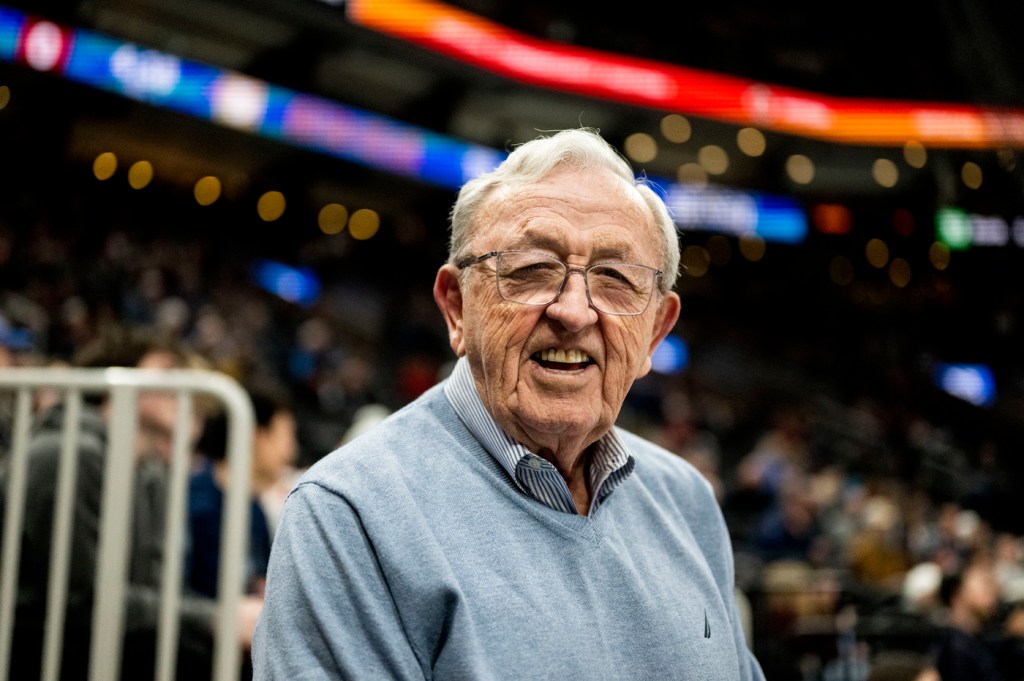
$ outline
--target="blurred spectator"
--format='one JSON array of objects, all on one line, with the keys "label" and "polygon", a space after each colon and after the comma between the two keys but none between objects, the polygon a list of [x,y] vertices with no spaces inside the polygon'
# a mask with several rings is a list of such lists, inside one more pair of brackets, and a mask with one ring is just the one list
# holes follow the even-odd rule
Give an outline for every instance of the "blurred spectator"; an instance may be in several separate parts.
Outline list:
[{"label": "blurred spectator", "polygon": [[[831,571],[818,569],[810,565],[806,560],[774,560],[763,566],[757,588],[759,598],[754,633],[766,678],[784,680],[808,677],[801,669],[808,662],[807,657],[817,657],[815,668],[821,668],[824,657],[835,654],[836,631],[834,625],[841,601],[840,586]],[[817,641],[827,640],[826,652],[820,650]]]},{"label": "blurred spectator", "polygon": [[[134,485],[125,630],[121,679],[147,678],[153,673],[165,520],[166,476],[177,412],[177,398],[171,393],[144,389],[137,397],[139,422]],[[47,597],[53,508],[62,443],[64,404],[58,402],[39,415],[29,447],[28,472],[19,587],[19,608],[13,648],[12,678],[39,678],[43,627]],[[83,679],[87,670],[100,515],[109,419],[116,417],[106,401],[87,400],[83,406],[77,443],[77,471],[66,622],[61,679]],[[75,360],[78,366],[134,366],[158,370],[194,366],[191,353],[173,342],[129,329],[113,328]],[[184,678],[207,679],[212,667],[212,637],[216,604],[214,600],[185,593],[182,600],[178,669]],[[248,602],[242,604],[241,623],[246,636],[250,636],[256,613]],[[199,410],[203,402],[196,400],[193,418],[193,438],[198,437],[203,414]]]},{"label": "blurred spectator", "polygon": [[23,359],[25,355],[36,349],[35,332],[29,328],[12,324],[4,314],[0,314],[0,368],[18,366],[26,363]]},{"label": "blurred spectator", "polygon": [[[309,467],[309,462],[297,461],[284,469],[275,482],[260,493],[260,502],[268,523],[272,538],[276,528],[276,524],[288,495],[301,475]],[[370,403],[356,409],[349,426],[334,447],[341,446],[371,428],[390,414],[391,410],[382,404]],[[323,450],[321,456],[334,448],[328,447]]]},{"label": "blurred spectator", "polygon": [[808,421],[803,409],[798,405],[786,404],[777,408],[770,427],[758,440],[753,448],[740,462],[738,474],[742,485],[755,487],[774,497],[780,492],[786,482],[795,477],[802,477],[810,468],[810,449],[808,439]]},{"label": "blurred spectator", "polygon": [[[246,387],[253,405],[255,417],[251,457],[252,502],[250,509],[250,531],[245,579],[246,593],[262,597],[272,537],[271,527],[260,500],[262,494],[276,485],[291,469],[297,453],[295,416],[291,397],[282,387],[251,384]],[[187,557],[186,580],[190,588],[198,593],[211,597],[217,597],[224,493],[230,474],[227,452],[229,423],[226,413],[221,411],[208,418],[197,447],[206,460],[192,474],[189,487],[189,548]]]},{"label": "blurred spectator", "polygon": [[122,317],[128,324],[154,326],[157,319],[157,310],[161,302],[169,293],[168,272],[156,265],[150,264],[142,269],[138,274],[135,282],[124,294],[122,305]]},{"label": "blurred spectator", "polygon": [[754,553],[766,562],[781,560],[793,560],[817,563],[818,554],[815,549],[821,536],[815,501],[811,495],[809,486],[800,480],[789,479],[778,493],[777,501],[765,512],[753,535],[750,544]]},{"label": "blurred spectator", "polygon": [[240,354],[237,341],[230,331],[230,325],[225,317],[216,306],[209,304],[200,308],[196,314],[195,323],[189,340],[196,351],[209,359],[215,368],[236,377],[241,375],[243,361]]},{"label": "blurred spectator", "polygon": [[346,444],[365,432],[390,415],[391,411],[388,407],[380,404],[366,404],[357,409],[354,415],[350,426],[346,430],[338,445],[339,446]]},{"label": "blurred spectator", "polygon": [[997,649],[1000,671],[1005,681],[1024,681],[1024,600],[1016,600],[1008,603],[1002,618],[1001,638]]},{"label": "blurred spectator", "polygon": [[[790,404],[776,407],[769,427],[759,435],[750,451],[743,455],[737,463],[734,482],[724,496],[723,508],[735,543],[741,547],[745,544],[755,544],[765,539],[771,542],[790,539],[779,534],[793,532],[785,529],[786,522],[796,518],[786,518],[786,511],[798,511],[797,507],[780,496],[784,488],[794,488],[806,481],[810,456],[805,419],[801,409]],[[775,533],[775,538],[767,538],[765,533]]]},{"label": "blurred spectator", "polygon": [[894,594],[898,592],[905,575],[912,565],[910,556],[905,547],[898,505],[885,494],[874,494],[864,507],[863,528],[852,537],[848,552],[851,576],[859,582],[881,593]]},{"label": "blurred spectator", "polygon": [[1015,497],[1017,493],[1006,474],[1007,467],[1000,457],[999,445],[993,439],[984,439],[977,447],[977,457],[965,479],[962,504],[965,508],[973,511],[999,530],[1010,531],[1020,526],[1017,510],[1019,506]]},{"label": "blurred spectator", "polygon": [[971,559],[962,570],[946,576],[941,587],[942,600],[947,609],[947,621],[937,634],[933,653],[942,681],[1002,681],[989,628],[997,614],[999,603],[999,590],[993,566],[989,558]]},{"label": "blurred spectator", "polygon": [[438,382],[438,373],[441,363],[437,357],[422,351],[410,351],[406,350],[399,359],[396,372],[396,384],[398,392],[398,398],[402,403],[409,402],[413,400]]},{"label": "blurred spectator", "polygon": [[946,501],[933,508],[929,512],[916,519],[913,525],[908,530],[908,545],[913,556],[918,560],[930,560],[939,564],[944,573],[954,573],[962,568],[967,550],[963,540],[963,528],[964,524],[961,520],[962,509],[958,503],[951,501]]},{"label": "blurred spectator", "polygon": [[1024,540],[1018,536],[1005,531],[996,535],[993,542],[993,549],[996,575],[1002,594],[1007,601],[1024,601]]},{"label": "blurred spectator", "polygon": [[725,486],[721,476],[720,463],[720,454],[717,444],[711,434],[702,432],[696,435],[686,444],[675,450],[677,454],[690,463],[706,478],[713,488],[716,499],[722,504],[725,498]]},{"label": "blurred spectator", "polygon": [[814,474],[814,496],[817,501],[819,520],[822,531],[824,547],[830,551],[829,565],[839,568],[847,568],[849,563],[849,547],[854,536],[862,530],[864,507],[872,494],[862,481],[837,467],[827,467]]},{"label": "blurred spectator", "polygon": [[[31,330],[12,327],[5,316],[0,313],[0,369],[18,366],[24,363],[21,358],[24,353],[29,352],[34,349],[34,339]],[[4,393],[0,398],[0,461],[11,447],[14,396],[12,393]]]},{"label": "blurred spectator", "polygon": [[902,580],[900,607],[904,612],[920,616],[925,620],[936,621],[942,604],[940,591],[943,579],[942,568],[936,563],[927,561],[918,564],[909,569]]},{"label": "blurred spectator", "polygon": [[930,657],[917,651],[887,650],[879,653],[871,660],[870,671],[865,681],[946,681],[939,676],[938,671]]}]

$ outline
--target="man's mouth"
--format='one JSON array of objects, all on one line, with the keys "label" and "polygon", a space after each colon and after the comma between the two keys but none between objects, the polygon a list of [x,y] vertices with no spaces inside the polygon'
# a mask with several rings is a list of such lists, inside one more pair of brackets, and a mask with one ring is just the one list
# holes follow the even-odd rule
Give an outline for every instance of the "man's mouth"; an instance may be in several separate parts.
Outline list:
[{"label": "man's mouth", "polygon": [[569,350],[550,348],[533,354],[531,358],[543,367],[549,369],[570,371],[575,370],[582,370],[593,362],[587,353],[578,349]]}]

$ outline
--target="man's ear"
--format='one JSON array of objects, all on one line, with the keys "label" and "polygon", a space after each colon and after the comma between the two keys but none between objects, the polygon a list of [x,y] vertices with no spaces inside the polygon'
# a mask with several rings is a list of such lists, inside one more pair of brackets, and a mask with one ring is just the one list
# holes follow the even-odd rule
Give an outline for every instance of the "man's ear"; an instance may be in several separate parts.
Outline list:
[{"label": "man's ear", "polygon": [[459,358],[465,354],[465,346],[463,330],[463,302],[459,272],[452,264],[446,264],[439,268],[436,278],[433,291],[435,300],[447,324],[450,346]]},{"label": "man's ear", "polygon": [[638,378],[646,375],[650,370],[652,365],[651,360],[653,353],[662,340],[671,332],[679,318],[681,306],[681,302],[677,293],[672,290],[663,295],[654,323],[652,338]]}]

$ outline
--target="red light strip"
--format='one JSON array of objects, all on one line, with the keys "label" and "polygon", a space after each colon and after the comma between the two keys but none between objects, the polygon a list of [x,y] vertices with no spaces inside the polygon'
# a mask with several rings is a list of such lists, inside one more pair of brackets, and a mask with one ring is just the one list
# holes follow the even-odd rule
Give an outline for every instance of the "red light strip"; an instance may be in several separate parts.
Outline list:
[{"label": "red light strip", "polygon": [[1024,148],[1024,109],[1002,109],[959,104],[831,97],[663,63],[559,44],[529,37],[478,16],[432,0],[348,0],[347,17],[359,26],[396,37],[527,84],[630,104],[840,143],[901,146],[911,140],[935,147],[987,149],[1009,147]]}]

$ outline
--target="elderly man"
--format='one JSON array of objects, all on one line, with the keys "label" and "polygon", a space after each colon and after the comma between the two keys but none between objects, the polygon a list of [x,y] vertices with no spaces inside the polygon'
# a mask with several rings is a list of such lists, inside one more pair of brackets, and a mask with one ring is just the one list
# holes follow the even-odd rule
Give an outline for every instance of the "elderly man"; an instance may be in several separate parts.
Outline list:
[{"label": "elderly man", "polygon": [[680,258],[676,229],[661,200],[596,132],[579,128],[540,138],[517,147],[498,169],[465,184],[451,212],[450,258],[438,271],[433,290],[458,360],[450,377],[363,435],[320,461],[307,472],[285,504],[271,559],[266,598],[253,646],[254,664],[258,679],[674,679],[713,680],[764,679],[746,643],[734,598],[732,554],[727,531],[710,485],[684,460],[614,425],[631,384],[650,370],[652,352],[678,321],[680,299],[672,290]]}]

